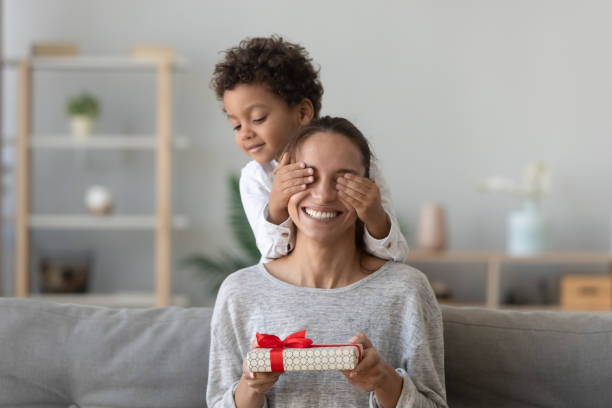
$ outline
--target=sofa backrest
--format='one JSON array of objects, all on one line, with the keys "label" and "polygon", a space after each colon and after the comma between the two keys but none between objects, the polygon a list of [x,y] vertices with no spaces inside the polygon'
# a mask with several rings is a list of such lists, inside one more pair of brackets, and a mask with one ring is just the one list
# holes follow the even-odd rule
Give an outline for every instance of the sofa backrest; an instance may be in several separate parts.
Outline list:
[{"label": "sofa backrest", "polygon": [[544,311],[506,311],[471,308],[443,307],[444,329],[446,386],[449,406],[454,408],[507,407],[612,407],[612,313],[575,313]]},{"label": "sofa backrest", "polygon": [[121,407],[204,407],[208,367],[209,337],[212,310],[203,308],[111,309],[98,307],[67,305],[32,300],[0,298],[0,407],[25,406],[66,407],[70,406]]},{"label": "sofa backrest", "polygon": [[[211,308],[112,309],[87,306],[65,305],[28,299],[0,298],[0,407],[23,406],[68,407],[204,407],[207,380]],[[505,407],[612,407],[612,314],[504,311],[443,306],[446,386],[449,406],[453,408]]]}]

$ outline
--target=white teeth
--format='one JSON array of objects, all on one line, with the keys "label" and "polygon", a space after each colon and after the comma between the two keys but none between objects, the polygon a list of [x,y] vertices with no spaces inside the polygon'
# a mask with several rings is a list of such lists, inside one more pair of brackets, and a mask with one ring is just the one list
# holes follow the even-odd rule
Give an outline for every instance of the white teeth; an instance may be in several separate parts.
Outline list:
[{"label": "white teeth", "polygon": [[308,215],[314,218],[321,219],[328,219],[336,217],[339,214],[336,212],[323,212],[310,209],[306,208],[305,210]]}]

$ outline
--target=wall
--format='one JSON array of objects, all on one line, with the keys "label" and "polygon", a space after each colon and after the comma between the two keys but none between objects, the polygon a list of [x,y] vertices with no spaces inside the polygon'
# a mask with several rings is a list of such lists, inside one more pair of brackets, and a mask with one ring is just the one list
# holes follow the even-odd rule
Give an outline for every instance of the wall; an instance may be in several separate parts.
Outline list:
[{"label": "wall", "polygon": [[[93,1],[63,0],[49,1],[15,0],[4,2],[4,56],[26,55],[33,40],[76,40],[84,54],[125,54],[132,43],[170,43],[192,62],[190,71],[177,77],[175,87],[175,130],[192,137],[194,147],[175,161],[174,208],[191,216],[193,229],[175,234],[174,255],[176,262],[191,252],[231,249],[232,239],[225,223],[226,174],[239,170],[246,160],[234,144],[232,134],[207,83],[221,51],[245,37],[278,33],[305,46],[320,67],[325,90],[323,113],[350,117],[370,138],[392,191],[397,211],[415,231],[422,202],[441,201],[448,210],[451,249],[504,249],[504,216],[520,203],[508,197],[478,194],[475,187],[482,177],[497,174],[518,178],[527,161],[545,159],[553,169],[553,185],[544,207],[554,222],[554,250],[609,250],[612,202],[610,146],[612,91],[612,52],[606,44],[612,35],[609,19],[612,3],[604,1],[392,1],[360,4],[350,1],[264,2],[174,0]],[[105,183],[116,192],[123,211],[152,210],[151,158],[141,153],[67,154],[40,153],[36,158],[34,208],[43,211],[74,211],[80,209],[84,188],[93,182]],[[64,131],[63,103],[66,97],[86,86],[102,98],[104,113],[98,130],[151,132],[154,125],[153,78],[122,74],[108,76],[42,74],[36,78],[35,131]],[[96,290],[152,288],[152,236],[144,233],[52,233],[34,233],[33,247],[41,250],[98,247],[94,284]],[[4,72],[4,132],[16,132],[16,78],[13,72]],[[174,272],[174,291],[191,295],[196,305],[209,302],[204,283],[187,272]],[[470,279],[456,278],[457,292],[473,301],[480,296],[482,272],[468,268]],[[525,274],[516,273],[515,283],[533,289],[537,282],[525,284]],[[554,278],[545,267],[540,276],[552,276],[549,284],[554,286]],[[10,276],[5,276],[5,288],[12,287]]]}]

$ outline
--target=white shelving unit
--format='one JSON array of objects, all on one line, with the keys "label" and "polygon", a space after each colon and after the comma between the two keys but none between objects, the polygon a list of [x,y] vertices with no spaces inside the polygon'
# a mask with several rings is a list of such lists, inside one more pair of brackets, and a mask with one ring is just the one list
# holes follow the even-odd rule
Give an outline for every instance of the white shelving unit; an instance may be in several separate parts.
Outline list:
[{"label": "white shelving unit", "polygon": [[[187,228],[189,224],[187,217],[179,215],[171,216],[171,157],[173,149],[184,149],[189,147],[189,140],[183,136],[171,134],[171,71],[184,68],[188,65],[182,57],[170,59],[115,56],[77,56],[73,57],[39,57],[4,60],[4,66],[17,68],[19,77],[19,107],[18,134],[6,142],[15,144],[17,154],[16,167],[17,176],[16,191],[17,202],[16,211],[15,296],[22,297],[29,296],[29,231],[35,229],[71,230],[75,229],[102,230],[150,230],[155,232],[155,293],[126,296],[94,294],[86,296],[43,296],[48,299],[66,299],[80,303],[102,302],[106,304],[135,303],[142,306],[148,303],[163,306],[169,305],[175,297],[171,298],[170,279],[171,228]],[[141,150],[155,153],[156,214],[120,214],[108,216],[95,216],[84,214],[31,214],[30,209],[30,185],[31,151],[36,150],[47,150],[52,149],[77,150],[81,149],[98,150]],[[112,134],[97,134],[86,140],[78,140],[67,134],[31,134],[32,75],[37,71],[99,71],[103,72],[124,71],[153,72],[157,74],[157,108],[156,135]]]}]

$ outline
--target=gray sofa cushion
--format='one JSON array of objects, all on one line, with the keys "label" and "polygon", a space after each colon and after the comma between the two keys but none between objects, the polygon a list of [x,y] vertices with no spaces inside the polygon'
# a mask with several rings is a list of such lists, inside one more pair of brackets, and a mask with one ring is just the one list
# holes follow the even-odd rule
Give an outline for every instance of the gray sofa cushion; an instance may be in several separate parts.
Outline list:
[{"label": "gray sofa cushion", "polygon": [[0,299],[0,407],[28,406],[66,407],[72,404],[83,407],[204,407],[208,364],[210,319],[212,310],[201,308],[125,309],[121,310],[84,306],[63,305],[32,300]]},{"label": "gray sofa cushion", "polygon": [[443,307],[446,381],[449,407],[466,407],[612,407],[612,313],[578,313],[501,311],[472,308]]}]

